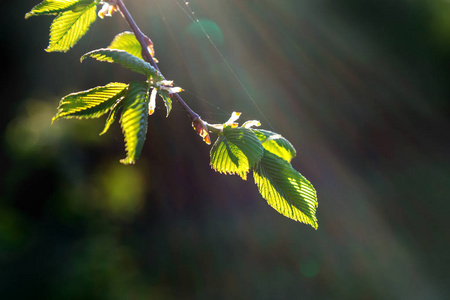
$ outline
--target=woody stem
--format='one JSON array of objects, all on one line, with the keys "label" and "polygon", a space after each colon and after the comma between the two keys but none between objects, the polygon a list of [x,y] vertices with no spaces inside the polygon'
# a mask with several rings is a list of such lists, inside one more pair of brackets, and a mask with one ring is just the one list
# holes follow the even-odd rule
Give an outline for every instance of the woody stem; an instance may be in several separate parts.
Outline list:
[{"label": "woody stem", "polygon": [[[143,59],[149,63],[157,70],[161,73],[155,61],[150,53],[147,45],[145,41],[146,36],[142,32],[139,28],[129,12],[126,7],[122,0],[112,0],[107,2],[113,5],[117,5],[121,14],[128,24],[141,46]],[[183,108],[186,111],[192,122],[199,120],[200,116],[189,107],[184,100],[180,97],[178,93],[174,93],[172,96]]]}]

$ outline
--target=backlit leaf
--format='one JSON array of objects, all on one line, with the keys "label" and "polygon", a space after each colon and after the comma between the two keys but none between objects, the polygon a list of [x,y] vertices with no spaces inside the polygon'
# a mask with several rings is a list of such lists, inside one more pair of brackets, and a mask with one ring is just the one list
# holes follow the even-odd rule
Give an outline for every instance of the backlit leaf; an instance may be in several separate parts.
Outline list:
[{"label": "backlit leaf", "polygon": [[263,152],[263,148],[260,142],[252,130],[244,128],[239,128],[225,127],[223,131],[219,136],[211,150],[211,167],[218,172],[228,174],[238,174],[242,179],[246,180],[248,171],[261,159]]},{"label": "backlit leaf", "polygon": [[259,163],[257,163],[253,170],[253,174],[255,182],[263,198],[267,200],[268,204],[280,213],[289,218],[303,223],[310,224],[313,228],[317,229],[318,225],[317,220],[315,215],[318,204],[315,190],[311,183],[291,166],[287,161],[264,149],[264,154]]},{"label": "backlit leaf", "polygon": [[105,126],[103,130],[100,134],[101,135],[105,134],[109,129],[110,127],[114,122],[117,116],[119,110],[122,106],[122,101],[117,101],[111,109],[106,121]]},{"label": "backlit leaf", "polygon": [[286,139],[279,134],[266,130],[254,129],[253,130],[265,149],[289,162],[295,157],[296,151],[292,144]]},{"label": "backlit leaf", "polygon": [[52,121],[62,118],[77,118],[81,119],[92,118],[98,118],[107,112],[116,102],[120,98],[124,95],[127,85],[123,83],[110,83],[106,85],[97,87],[84,91],[70,94],[62,98],[59,105],[57,114],[53,117]]},{"label": "backlit leaf", "polygon": [[138,82],[134,81],[129,84],[128,92],[122,102],[123,108],[122,106],[123,111],[120,120],[126,146],[127,157],[121,160],[121,163],[126,164],[134,164],[141,152],[146,138],[148,119],[149,85],[144,82]]},{"label": "backlit leaf", "polygon": [[67,10],[76,3],[80,1],[81,0],[45,0],[40,3],[36,5],[27,13],[25,17],[27,18],[36,15],[43,14],[47,14],[49,15],[58,13]]},{"label": "backlit leaf", "polygon": [[52,15],[69,10],[78,2],[80,2],[80,0],[45,0],[33,7],[25,16],[25,18],[28,18],[33,16],[42,15]]},{"label": "backlit leaf", "polygon": [[85,54],[81,57],[81,62],[88,57],[90,57],[100,61],[112,63],[117,63],[128,69],[145,75],[148,77],[157,77],[157,71],[150,64],[139,58],[123,50],[118,50],[112,49],[105,48],[92,51]]},{"label": "backlit leaf", "polygon": [[81,37],[87,32],[91,24],[95,21],[97,16],[96,11],[97,7],[95,1],[83,7],[82,5],[79,9],[69,10],[58,14],[52,23],[50,29],[50,42],[46,51],[51,52],[57,51],[62,52],[68,51],[72,46],[76,44]]},{"label": "backlit leaf", "polygon": [[126,31],[121,33],[117,35],[111,43],[108,48],[113,49],[119,50],[123,50],[141,59],[143,59],[141,52],[141,46],[133,33],[131,32]]},{"label": "backlit leaf", "polygon": [[158,90],[159,94],[163,100],[165,105],[166,109],[167,112],[166,117],[168,117],[170,112],[171,112],[172,106],[172,100],[168,91],[167,90],[159,89]]}]

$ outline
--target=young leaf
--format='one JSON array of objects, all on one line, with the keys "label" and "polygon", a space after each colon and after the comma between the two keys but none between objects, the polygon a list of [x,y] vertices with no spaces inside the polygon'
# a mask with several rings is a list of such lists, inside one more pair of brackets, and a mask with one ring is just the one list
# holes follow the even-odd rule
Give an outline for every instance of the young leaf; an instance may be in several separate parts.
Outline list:
[{"label": "young leaf", "polygon": [[84,7],[80,7],[79,9],[70,10],[60,13],[53,21],[50,28],[50,42],[48,47],[45,51],[49,52],[55,52],[53,51],[65,52],[75,45],[78,41],[88,30],[91,24],[95,21],[97,16],[96,11],[96,3],[92,2]]},{"label": "young leaf", "polygon": [[139,58],[123,50],[118,50],[112,49],[105,48],[101,49],[94,50],[85,54],[81,58],[81,62],[88,57],[90,57],[100,61],[112,63],[118,63],[124,67],[136,72],[146,75],[148,77],[157,77],[157,71],[150,64]]},{"label": "young leaf", "polygon": [[294,158],[296,154],[296,151],[292,144],[286,139],[280,135],[276,133],[266,130],[257,129],[253,129],[253,131],[261,142],[264,148],[270,152],[282,158],[288,162],[290,162],[292,158]]},{"label": "young leaf", "polygon": [[122,50],[127,52],[141,59],[143,59],[141,52],[141,46],[135,36],[132,32],[125,31],[117,35],[116,36],[111,43],[108,48],[111,49]]},{"label": "young leaf", "polygon": [[97,87],[84,91],[70,94],[62,98],[59,105],[57,114],[53,117],[52,122],[61,118],[77,118],[81,119],[86,118],[98,118],[104,114],[114,105],[116,101],[124,95],[127,85],[123,83],[110,83],[106,85]]},{"label": "young leaf", "polygon": [[110,113],[107,118],[104,129],[103,130],[99,135],[103,135],[104,134],[108,131],[110,127],[114,122],[120,109],[123,105],[122,101],[118,100],[120,101],[116,101],[116,102],[112,108],[111,107]]},{"label": "young leaf", "polygon": [[318,203],[315,189],[309,181],[293,168],[287,161],[264,149],[264,154],[260,162],[254,167],[253,174],[255,182],[263,198],[267,200],[268,204],[280,213],[289,218],[303,223],[310,224],[313,228],[317,229],[318,225],[315,214]]},{"label": "young leaf", "polygon": [[239,128],[225,127],[213,146],[211,150],[211,167],[218,172],[228,174],[236,174],[246,181],[247,178],[247,174],[252,167],[261,159],[264,150],[260,142],[252,130],[244,128]]},{"label": "young leaf", "polygon": [[[28,12],[25,16],[26,19],[33,16],[42,15],[53,15],[62,12],[67,11],[73,9],[71,8],[80,2],[86,3],[86,0],[45,0],[33,7],[30,12]],[[88,2],[94,2],[92,0]]]},{"label": "young leaf", "polygon": [[166,109],[167,112],[166,117],[168,117],[170,112],[171,112],[172,106],[172,100],[168,91],[166,90],[160,89],[158,90],[159,94],[163,100],[165,105]]},{"label": "young leaf", "polygon": [[126,164],[134,164],[138,158],[142,150],[146,136],[147,130],[148,117],[149,85],[145,82],[138,82],[134,81],[129,84],[128,91],[122,103],[123,107],[123,110],[120,121],[124,135],[126,145],[127,157],[121,160],[121,163]]}]

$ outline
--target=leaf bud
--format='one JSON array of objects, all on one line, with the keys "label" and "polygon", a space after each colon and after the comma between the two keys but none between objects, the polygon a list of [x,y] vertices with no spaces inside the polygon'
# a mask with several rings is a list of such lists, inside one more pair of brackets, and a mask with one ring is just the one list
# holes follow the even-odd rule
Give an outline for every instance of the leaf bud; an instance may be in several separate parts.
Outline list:
[{"label": "leaf bud", "polygon": [[211,142],[208,131],[206,123],[200,118],[196,118],[192,123],[192,125],[194,129],[203,139],[203,141],[209,145],[211,144]]}]

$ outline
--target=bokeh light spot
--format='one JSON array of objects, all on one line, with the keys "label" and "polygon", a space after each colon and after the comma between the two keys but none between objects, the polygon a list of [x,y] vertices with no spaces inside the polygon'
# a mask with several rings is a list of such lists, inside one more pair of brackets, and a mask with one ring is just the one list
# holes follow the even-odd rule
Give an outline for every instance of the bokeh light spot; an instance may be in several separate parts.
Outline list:
[{"label": "bokeh light spot", "polygon": [[312,259],[307,259],[309,260],[301,260],[299,264],[299,268],[301,273],[306,277],[311,278],[315,277],[318,274],[319,270],[319,264],[316,260]]},{"label": "bokeh light spot", "polygon": [[105,197],[103,205],[105,210],[116,217],[125,218],[131,217],[137,213],[143,204],[145,192],[143,177],[137,168],[130,168],[130,167],[117,164],[112,166],[101,175],[100,181],[101,181]]}]

